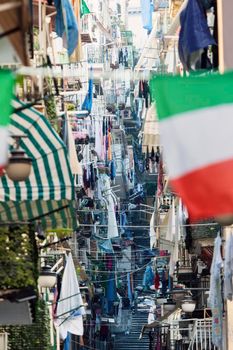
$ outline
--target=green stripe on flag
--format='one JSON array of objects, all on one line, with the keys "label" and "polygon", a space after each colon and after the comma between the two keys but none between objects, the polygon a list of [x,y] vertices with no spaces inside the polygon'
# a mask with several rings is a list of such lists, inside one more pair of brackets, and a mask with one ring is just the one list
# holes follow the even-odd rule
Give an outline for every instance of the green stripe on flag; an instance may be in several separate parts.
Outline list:
[{"label": "green stripe on flag", "polygon": [[0,126],[6,126],[9,124],[10,120],[10,116],[12,112],[12,107],[11,102],[13,95],[13,89],[15,80],[13,75],[10,71],[6,70],[0,70],[0,82],[1,86],[0,103],[0,109],[1,113],[0,122]]},{"label": "green stripe on flag", "polygon": [[149,83],[153,101],[155,99],[158,116],[160,120],[186,112],[215,106],[223,104],[229,104],[233,103],[233,72],[229,72],[222,75],[218,74],[208,75],[204,76],[178,77],[165,76],[161,77],[154,76]]},{"label": "green stripe on flag", "polygon": [[80,11],[81,18],[82,17],[85,15],[90,13],[90,11],[85,1],[83,0],[81,0]]}]

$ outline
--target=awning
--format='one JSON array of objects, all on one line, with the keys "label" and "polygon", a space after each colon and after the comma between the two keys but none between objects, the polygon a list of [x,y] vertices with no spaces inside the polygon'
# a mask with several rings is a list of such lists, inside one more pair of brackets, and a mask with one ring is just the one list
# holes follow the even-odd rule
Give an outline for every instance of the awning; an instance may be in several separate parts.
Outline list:
[{"label": "awning", "polygon": [[[32,168],[30,176],[25,182],[13,182],[6,176],[0,177],[0,223],[7,223],[41,221],[43,227],[50,228],[74,228],[76,223],[75,216],[74,201],[75,197],[74,192],[74,184],[67,155],[67,150],[65,145],[48,121],[45,117],[33,108],[26,108],[24,103],[14,100],[13,104],[15,111],[11,118],[10,133],[14,135],[23,135],[27,136],[20,139],[20,146],[32,160]],[[14,143],[11,138],[10,143]]]}]

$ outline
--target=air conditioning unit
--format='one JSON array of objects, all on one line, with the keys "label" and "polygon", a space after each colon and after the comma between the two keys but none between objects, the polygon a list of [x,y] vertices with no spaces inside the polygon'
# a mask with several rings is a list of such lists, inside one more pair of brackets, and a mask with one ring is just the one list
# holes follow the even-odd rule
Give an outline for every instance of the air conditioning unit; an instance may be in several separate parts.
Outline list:
[{"label": "air conditioning unit", "polygon": [[5,333],[0,333],[0,350],[7,350],[8,348],[8,334],[4,332]]}]

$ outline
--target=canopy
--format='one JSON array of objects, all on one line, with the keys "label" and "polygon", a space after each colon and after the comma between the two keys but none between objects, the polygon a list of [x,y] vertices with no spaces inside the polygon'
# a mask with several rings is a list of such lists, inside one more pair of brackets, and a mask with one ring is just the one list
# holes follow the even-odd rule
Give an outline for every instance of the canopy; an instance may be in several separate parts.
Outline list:
[{"label": "canopy", "polygon": [[[21,135],[26,136],[20,139],[20,146],[32,160],[32,169],[29,178],[24,182],[12,182],[6,175],[0,178],[0,221],[5,223],[41,221],[42,225],[47,228],[72,228],[75,226],[74,193],[74,184],[67,155],[67,150],[65,145],[48,121],[45,117],[33,108],[27,108],[27,106],[18,100],[14,100],[13,105],[15,112],[11,117],[10,134],[19,136]],[[12,144],[14,142],[12,138],[9,142]]]}]

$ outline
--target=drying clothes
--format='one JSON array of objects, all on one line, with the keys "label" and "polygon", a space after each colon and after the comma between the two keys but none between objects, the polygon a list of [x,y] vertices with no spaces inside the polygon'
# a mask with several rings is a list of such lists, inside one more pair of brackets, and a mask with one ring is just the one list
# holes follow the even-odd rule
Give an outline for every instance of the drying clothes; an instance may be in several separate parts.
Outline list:
[{"label": "drying clothes", "polygon": [[233,274],[233,238],[232,234],[227,238],[225,246],[225,253],[224,272],[224,295],[225,299],[232,300],[233,292],[233,286],[232,282]]},{"label": "drying clothes", "polygon": [[108,141],[108,161],[111,161],[112,159],[112,139],[111,132],[108,132],[108,139],[107,137]]},{"label": "drying clothes", "polygon": [[162,285],[162,289],[161,291],[163,296],[165,296],[167,292],[168,284],[168,273],[166,269],[163,269],[162,274],[162,280],[161,278]]},{"label": "drying clothes", "polygon": [[147,145],[146,153],[145,166],[147,171],[149,171],[150,165],[149,150],[148,146]]},{"label": "drying clothes", "polygon": [[149,33],[152,29],[152,21],[153,3],[150,1],[152,0],[141,0],[141,10],[142,18],[143,28],[147,30],[148,30]]},{"label": "drying clothes", "polygon": [[149,85],[147,81],[141,81],[143,80],[139,81],[139,96],[140,98],[144,98],[145,100],[145,104],[147,109],[149,106],[149,102],[150,92]]},{"label": "drying clothes", "polygon": [[211,267],[210,288],[209,297],[209,301],[212,313],[212,341],[214,345],[220,348],[222,347],[223,333],[222,335],[223,314],[222,316],[223,309],[221,291],[221,270],[223,262],[221,254],[221,244],[222,242],[219,234],[215,240],[213,258]]},{"label": "drying clothes", "polygon": [[111,255],[106,255],[106,269],[108,270],[112,270],[113,268],[113,259]]},{"label": "drying clothes", "polygon": [[93,78],[89,79],[88,91],[86,96],[82,105],[82,110],[86,110],[90,113],[92,109],[93,97],[93,79],[91,79]]},{"label": "drying clothes", "polygon": [[84,187],[85,189],[90,188],[90,181],[88,172],[87,168],[84,168],[83,171],[83,181]]},{"label": "drying clothes", "polygon": [[115,179],[116,175],[116,163],[114,159],[113,159],[110,164],[110,177],[112,181]]},{"label": "drying clothes", "polygon": [[149,236],[150,234],[150,248],[151,250],[156,247],[157,241],[157,237],[156,232],[154,228],[155,222],[155,214],[154,211],[151,217],[150,224]]},{"label": "drying clothes", "polygon": [[153,274],[152,268],[151,266],[147,266],[143,277],[143,287],[145,287],[149,288],[153,285],[154,281],[154,272]]},{"label": "drying clothes", "polygon": [[166,235],[166,240],[171,241],[169,242],[174,242],[176,233],[176,217],[175,208],[174,199],[172,202],[172,205],[169,211],[168,225]]},{"label": "drying clothes", "polygon": [[152,162],[155,162],[155,155],[154,148],[152,145],[152,148],[150,158]]},{"label": "drying clothes", "polygon": [[103,143],[103,135],[102,124],[100,120],[95,119],[95,150],[100,160],[104,160]]},{"label": "drying clothes", "polygon": [[156,271],[154,281],[154,285],[156,290],[158,290],[160,285],[160,277],[158,271]]},{"label": "drying clothes", "polygon": [[123,64],[124,62],[123,50],[121,49],[120,48],[119,55],[119,64]]},{"label": "drying clothes", "polygon": [[123,57],[124,65],[127,69],[128,66],[128,53],[127,46],[124,51]]},{"label": "drying clothes", "polygon": [[78,44],[78,24],[70,1],[68,0],[54,0],[55,7],[57,12],[56,17],[56,29],[55,27],[56,32],[59,37],[63,37],[63,34],[66,33],[67,35],[67,44],[68,54],[71,55],[74,51]]},{"label": "drying clothes", "polygon": [[93,164],[90,164],[90,186],[91,190],[95,190],[96,182],[96,175],[95,170]]},{"label": "drying clothes", "polygon": [[210,45],[216,45],[215,41],[210,32],[210,30],[208,27],[207,20],[204,8],[199,2],[198,0],[189,0],[187,6],[181,13],[180,17],[181,27],[178,46],[180,59],[185,69],[188,70],[195,69],[195,66],[199,60],[200,61],[205,48],[206,48]]},{"label": "drying clothes", "polygon": [[127,292],[129,300],[132,302],[132,297],[133,299],[132,294],[131,281],[130,274],[128,271],[127,276]]}]

